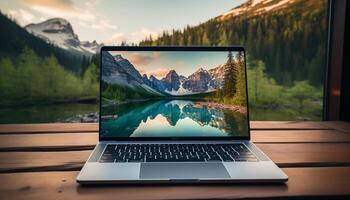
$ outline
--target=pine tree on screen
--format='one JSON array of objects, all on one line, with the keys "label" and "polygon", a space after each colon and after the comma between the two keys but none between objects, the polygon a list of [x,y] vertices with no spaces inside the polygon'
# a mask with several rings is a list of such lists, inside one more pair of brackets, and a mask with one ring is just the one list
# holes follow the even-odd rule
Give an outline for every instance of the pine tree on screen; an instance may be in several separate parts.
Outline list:
[{"label": "pine tree on screen", "polygon": [[232,97],[235,95],[236,91],[237,75],[238,71],[233,59],[233,55],[231,51],[229,51],[228,55],[228,59],[226,65],[226,67],[224,77],[224,84],[223,89],[224,95],[228,97]]}]

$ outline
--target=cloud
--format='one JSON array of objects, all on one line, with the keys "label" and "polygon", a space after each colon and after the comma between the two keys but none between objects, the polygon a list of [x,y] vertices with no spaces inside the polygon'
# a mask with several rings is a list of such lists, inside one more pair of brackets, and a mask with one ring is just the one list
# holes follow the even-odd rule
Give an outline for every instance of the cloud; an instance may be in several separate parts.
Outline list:
[{"label": "cloud", "polygon": [[151,30],[147,28],[142,28],[138,31],[133,32],[130,34],[126,34],[122,32],[118,32],[114,34],[111,38],[105,40],[104,43],[107,44],[114,45],[118,45],[122,43],[123,42],[130,44],[132,43],[137,44],[141,41],[145,39],[147,36],[147,38],[151,35],[153,40],[157,38],[162,31],[161,29],[155,30]]},{"label": "cloud", "polygon": [[156,39],[158,37],[159,33],[159,31],[150,30],[146,28],[143,28],[139,31],[138,31],[131,33],[131,37],[138,42],[146,38],[147,37],[152,36],[153,39]]},{"label": "cloud", "polygon": [[81,21],[80,20],[79,25],[84,27],[87,28],[98,30],[99,30],[103,31],[108,29],[115,30],[117,29],[117,26],[111,24],[106,20],[95,20],[99,22],[95,23],[91,23],[83,21]]},{"label": "cloud", "polygon": [[185,67],[185,63],[184,62],[180,60],[181,61],[176,61],[174,65],[174,69],[175,67],[176,69]]},{"label": "cloud", "polygon": [[103,43],[109,45],[119,45],[121,42],[126,41],[127,38],[126,37],[124,33],[123,32],[119,32],[114,34],[113,34],[111,38],[104,40]]},{"label": "cloud", "polygon": [[142,68],[140,69],[138,69],[141,75],[145,74],[149,77],[148,78],[152,75],[156,77],[157,79],[161,79],[165,77],[168,74],[169,70],[169,69],[162,68],[158,68],[154,70],[150,71],[149,70],[145,70]]},{"label": "cloud", "polygon": [[91,22],[95,20],[96,20],[96,15],[91,12],[87,10],[78,10],[74,9],[70,10],[65,10],[49,7],[37,5],[34,5],[29,7],[30,9],[51,18],[52,17],[58,17],[62,16],[65,18],[70,18],[77,19],[83,21],[92,23]]},{"label": "cloud", "polygon": [[96,5],[100,4],[103,0],[85,0],[84,2],[86,7],[90,7],[90,8],[95,6]]},{"label": "cloud", "polygon": [[163,78],[164,77],[168,74],[169,70],[170,69],[158,68],[156,70],[148,72],[147,76],[148,74],[148,76],[152,75],[158,78],[159,79]]},{"label": "cloud", "polygon": [[147,65],[155,60],[158,60],[160,57],[160,53],[158,52],[154,52],[150,55],[143,55],[136,53],[131,53],[133,54],[129,55],[129,59],[133,64],[138,65],[143,65],[141,66]]},{"label": "cloud", "polygon": [[23,3],[30,7],[41,7],[48,8],[56,10],[60,10],[72,12],[75,12],[76,10],[72,1],[70,0],[22,0]]},{"label": "cloud", "polygon": [[9,12],[8,12],[10,16],[16,19],[19,24],[23,26],[29,24],[27,23],[31,23],[37,18],[34,15],[27,11],[23,9],[19,9],[17,10],[9,10]]},{"label": "cloud", "polygon": [[80,8],[75,5],[71,0],[22,0],[22,2],[32,10],[40,14],[42,18],[44,15],[46,19],[54,17],[62,17],[71,20],[77,20],[77,23],[81,26],[91,29],[104,31],[109,30],[115,30],[118,28],[109,22],[104,15],[98,13],[93,11],[94,5],[95,5],[101,2],[101,0],[91,0],[85,1],[84,6],[82,6],[86,8]]},{"label": "cloud", "polygon": [[141,75],[145,74],[149,77],[152,75],[158,78],[159,79],[164,77],[169,71],[169,69],[162,68],[158,68],[154,69],[154,66],[151,66],[155,63],[161,58],[161,56],[160,52],[151,52],[153,53],[147,55],[133,52],[132,53],[130,52],[127,57],[130,62],[135,65],[136,69],[137,68]]}]

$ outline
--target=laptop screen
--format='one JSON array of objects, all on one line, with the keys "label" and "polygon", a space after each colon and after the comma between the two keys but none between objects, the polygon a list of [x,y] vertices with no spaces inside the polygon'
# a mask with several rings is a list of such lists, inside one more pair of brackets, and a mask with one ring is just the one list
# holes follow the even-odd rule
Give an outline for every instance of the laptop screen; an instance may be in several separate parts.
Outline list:
[{"label": "laptop screen", "polygon": [[246,80],[245,57],[243,48],[207,48],[203,49],[189,48],[141,48],[135,47],[131,48],[101,48],[101,95],[100,138],[167,138],[196,138],[201,137],[205,138],[220,137],[248,137],[249,133]]}]

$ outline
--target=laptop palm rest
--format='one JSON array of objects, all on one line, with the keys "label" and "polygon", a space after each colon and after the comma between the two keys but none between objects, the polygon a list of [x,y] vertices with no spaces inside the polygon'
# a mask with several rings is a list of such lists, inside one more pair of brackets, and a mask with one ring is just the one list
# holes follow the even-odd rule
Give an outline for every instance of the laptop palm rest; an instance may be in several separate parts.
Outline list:
[{"label": "laptop palm rest", "polygon": [[212,178],[216,179],[221,178],[230,178],[230,176],[226,169],[222,163],[142,163],[140,171],[140,178],[143,179],[191,179]]}]

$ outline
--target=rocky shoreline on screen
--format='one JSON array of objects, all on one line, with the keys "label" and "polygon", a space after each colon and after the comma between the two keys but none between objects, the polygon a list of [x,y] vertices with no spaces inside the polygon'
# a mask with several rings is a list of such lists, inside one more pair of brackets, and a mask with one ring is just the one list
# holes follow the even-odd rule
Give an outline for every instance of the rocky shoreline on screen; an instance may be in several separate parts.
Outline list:
[{"label": "rocky shoreline on screen", "polygon": [[195,102],[195,105],[194,103],[193,107],[198,108],[216,109],[221,110],[229,110],[234,112],[238,112],[244,114],[248,113],[247,112],[247,108],[242,106],[238,106],[226,104],[211,102]]}]

